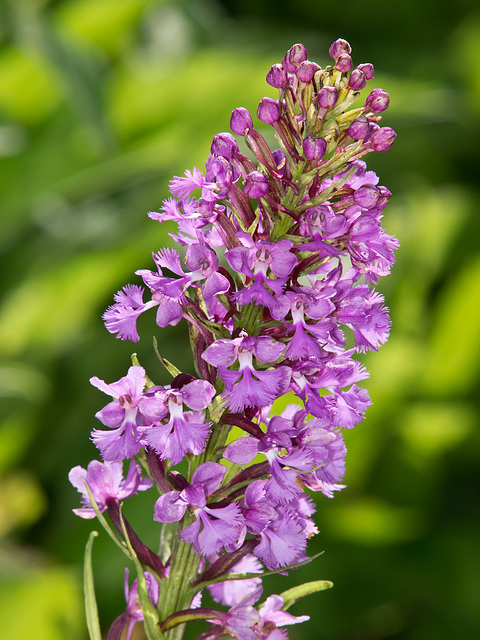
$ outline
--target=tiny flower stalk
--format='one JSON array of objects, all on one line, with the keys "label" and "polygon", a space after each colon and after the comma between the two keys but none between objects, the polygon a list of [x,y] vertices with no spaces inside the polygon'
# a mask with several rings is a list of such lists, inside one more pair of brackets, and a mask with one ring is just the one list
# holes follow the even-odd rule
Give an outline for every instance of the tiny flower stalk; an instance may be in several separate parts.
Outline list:
[{"label": "tiny flower stalk", "polygon": [[[159,329],[187,322],[195,374],[182,372],[156,352],[167,373],[145,371],[135,354],[126,375],[111,384],[93,376],[90,383],[110,399],[95,416],[101,424],[90,435],[102,458],[72,469],[68,478],[81,495],[82,506],[73,511],[84,519],[96,518],[137,571],[132,583],[125,578],[126,610],[112,622],[107,640],[131,639],[136,624],[143,624],[148,640],[181,640],[189,621],[204,621],[206,627],[198,639],[276,640],[289,638],[285,626],[306,622],[309,616],[293,616],[286,611],[294,601],[333,586],[328,580],[319,580],[262,599],[264,581],[270,574],[287,572],[313,560],[307,554],[307,542],[318,533],[312,492],[331,498],[344,487],[346,449],[343,433],[361,423],[372,401],[360,384],[369,374],[355,355],[378,348],[388,340],[390,320],[383,296],[374,289],[380,277],[389,275],[398,243],[381,225],[391,193],[361,159],[369,153],[388,151],[395,139],[395,131],[379,124],[389,104],[389,93],[374,87],[361,105],[359,92],[375,77],[372,64],[354,65],[350,44],[340,38],[328,49],[333,63],[323,68],[309,60],[304,45],[296,44],[267,72],[267,83],[277,95],[262,97],[257,112],[258,125],[244,106],[232,110],[230,131],[215,135],[203,172],[196,167],[170,181],[170,194],[160,211],[148,213],[155,223],[176,222],[175,249],[162,248],[153,255],[154,268],[136,271],[143,284],[126,284],[103,315],[107,330],[121,340],[139,341],[137,320],[142,313],[154,313]],[[152,495],[152,526],[158,533],[159,549],[146,546],[121,508],[141,490]],[[100,637],[90,569],[92,537],[86,557],[86,603],[92,640]],[[276,143],[271,146],[262,132],[271,125]],[[202,604],[206,591],[219,607]]]}]

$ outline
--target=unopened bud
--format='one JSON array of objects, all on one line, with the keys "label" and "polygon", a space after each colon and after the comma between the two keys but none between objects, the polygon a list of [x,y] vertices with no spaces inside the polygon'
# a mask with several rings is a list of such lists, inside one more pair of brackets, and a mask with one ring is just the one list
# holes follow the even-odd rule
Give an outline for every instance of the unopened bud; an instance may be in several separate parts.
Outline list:
[{"label": "unopened bud", "polygon": [[299,81],[306,83],[311,81],[315,73],[317,66],[308,61],[302,61],[296,70],[295,73]]},{"label": "unopened bud", "polygon": [[396,134],[394,130],[389,127],[382,127],[377,130],[372,136],[370,142],[375,152],[383,152],[389,150],[393,144],[396,138]]},{"label": "unopened bud", "polygon": [[264,97],[260,102],[257,111],[257,116],[259,120],[268,124],[272,124],[280,119],[280,115],[278,101],[268,97]]},{"label": "unopened bud", "polygon": [[381,194],[379,188],[373,185],[367,185],[363,185],[357,189],[353,195],[354,202],[363,209],[370,209],[376,206]]},{"label": "unopened bud", "polygon": [[380,113],[384,111],[388,108],[390,100],[389,94],[381,89],[377,88],[372,91],[366,98],[365,106],[373,113]]},{"label": "unopened bud", "polygon": [[252,118],[249,112],[246,108],[240,107],[232,110],[232,115],[230,121],[230,127],[233,132],[238,135],[244,135],[247,129],[253,128],[253,123]]},{"label": "unopened bud", "polygon": [[248,174],[245,181],[244,190],[245,194],[249,197],[253,199],[257,199],[266,195],[270,191],[270,186],[267,177],[263,174],[257,171],[253,171]]},{"label": "unopened bud", "polygon": [[358,116],[350,125],[348,131],[348,135],[354,140],[362,140],[366,137],[369,132],[370,126],[370,122],[366,116]]},{"label": "unopened bud", "polygon": [[365,63],[358,65],[358,67],[357,68],[363,72],[367,80],[371,80],[374,76],[375,71],[374,70],[374,66],[370,63]]},{"label": "unopened bud", "polygon": [[226,158],[231,159],[235,154],[239,150],[237,142],[233,135],[228,132],[224,132],[215,135],[212,142],[211,149],[212,154]]},{"label": "unopened bud", "polygon": [[301,43],[297,43],[292,46],[287,52],[282,62],[284,68],[290,73],[294,73],[297,66],[304,61],[307,60],[307,51],[305,46]]},{"label": "unopened bud", "polygon": [[274,64],[271,68],[267,74],[266,79],[267,83],[271,86],[278,89],[282,88],[286,85],[288,81],[288,77],[287,73],[284,69],[281,64]]},{"label": "unopened bud", "polygon": [[362,70],[357,67],[352,72],[349,78],[348,84],[349,88],[354,91],[358,91],[362,89],[366,86],[367,80]]},{"label": "unopened bud", "polygon": [[303,151],[306,158],[309,161],[322,159],[325,153],[327,145],[326,140],[320,137],[307,137],[303,142]]},{"label": "unopened bud", "polygon": [[317,97],[317,102],[319,107],[326,110],[332,109],[335,105],[338,99],[338,92],[335,87],[325,86],[318,92]]},{"label": "unopened bud", "polygon": [[343,53],[337,59],[335,64],[335,68],[342,73],[346,73],[350,71],[353,67],[353,63],[349,54]]},{"label": "unopened bud", "polygon": [[349,54],[351,53],[351,46],[346,40],[342,39],[338,39],[330,45],[329,50],[329,55],[336,61],[340,55],[344,53]]},{"label": "unopened bud", "polygon": [[383,210],[387,205],[391,196],[391,191],[390,193],[389,189],[384,186],[380,186],[379,188],[378,186],[380,193],[380,197],[376,205],[377,209]]}]

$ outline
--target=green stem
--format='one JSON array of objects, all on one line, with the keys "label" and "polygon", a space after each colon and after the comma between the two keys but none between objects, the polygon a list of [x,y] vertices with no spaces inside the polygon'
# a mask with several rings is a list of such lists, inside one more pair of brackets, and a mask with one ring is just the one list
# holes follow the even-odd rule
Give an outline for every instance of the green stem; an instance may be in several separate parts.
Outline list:
[{"label": "green stem", "polygon": [[[162,586],[162,592],[159,604],[159,612],[160,620],[164,620],[174,613],[189,608],[194,594],[194,592],[189,585],[197,576],[200,557],[195,552],[190,544],[186,543],[180,538],[179,533],[185,526],[185,518],[179,523],[172,553],[170,571],[167,579]],[[185,625],[183,624],[172,629],[165,634],[166,640],[180,640],[183,636]]]}]

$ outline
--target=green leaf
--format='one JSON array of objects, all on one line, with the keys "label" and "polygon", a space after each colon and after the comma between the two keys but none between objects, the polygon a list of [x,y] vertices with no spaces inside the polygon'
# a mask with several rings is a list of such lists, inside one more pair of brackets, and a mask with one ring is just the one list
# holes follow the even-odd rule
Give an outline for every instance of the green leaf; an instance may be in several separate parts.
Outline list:
[{"label": "green leaf", "polygon": [[84,558],[84,586],[85,608],[87,624],[90,640],[102,640],[102,636],[100,626],[98,615],[98,609],[95,594],[94,582],[92,564],[92,549],[94,538],[99,535],[97,531],[92,531],[87,542]]},{"label": "green leaf", "polygon": [[333,582],[326,580],[317,580],[296,586],[281,593],[280,596],[284,598],[284,603],[283,610],[287,610],[290,606],[300,599],[308,595],[333,587]]}]

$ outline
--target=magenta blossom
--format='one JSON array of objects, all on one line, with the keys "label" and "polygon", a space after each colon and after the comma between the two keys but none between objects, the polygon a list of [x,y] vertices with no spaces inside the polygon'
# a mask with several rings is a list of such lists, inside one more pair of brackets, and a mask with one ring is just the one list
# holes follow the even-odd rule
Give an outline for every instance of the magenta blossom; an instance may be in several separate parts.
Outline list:
[{"label": "magenta blossom", "polygon": [[113,400],[95,415],[105,425],[113,431],[106,431],[94,429],[92,433],[92,440],[100,450],[104,461],[118,461],[131,458],[137,454],[143,442],[143,433],[148,422],[139,410],[138,404],[146,385],[145,370],[139,366],[131,366],[128,371],[127,375],[116,382],[108,384],[96,377],[90,379],[91,384],[113,398]]},{"label": "magenta blossom", "polygon": [[102,463],[94,459],[89,464],[86,470],[80,466],[72,468],[68,476],[71,483],[81,494],[82,508],[72,510],[75,514],[86,519],[95,518],[95,513],[86,486],[87,485],[100,512],[102,512],[107,508],[106,501],[111,498],[118,502],[133,495],[138,491],[144,491],[152,486],[152,482],[147,478],[141,476],[140,468],[135,462],[131,461],[126,478],[123,478],[123,462],[108,462]]}]

